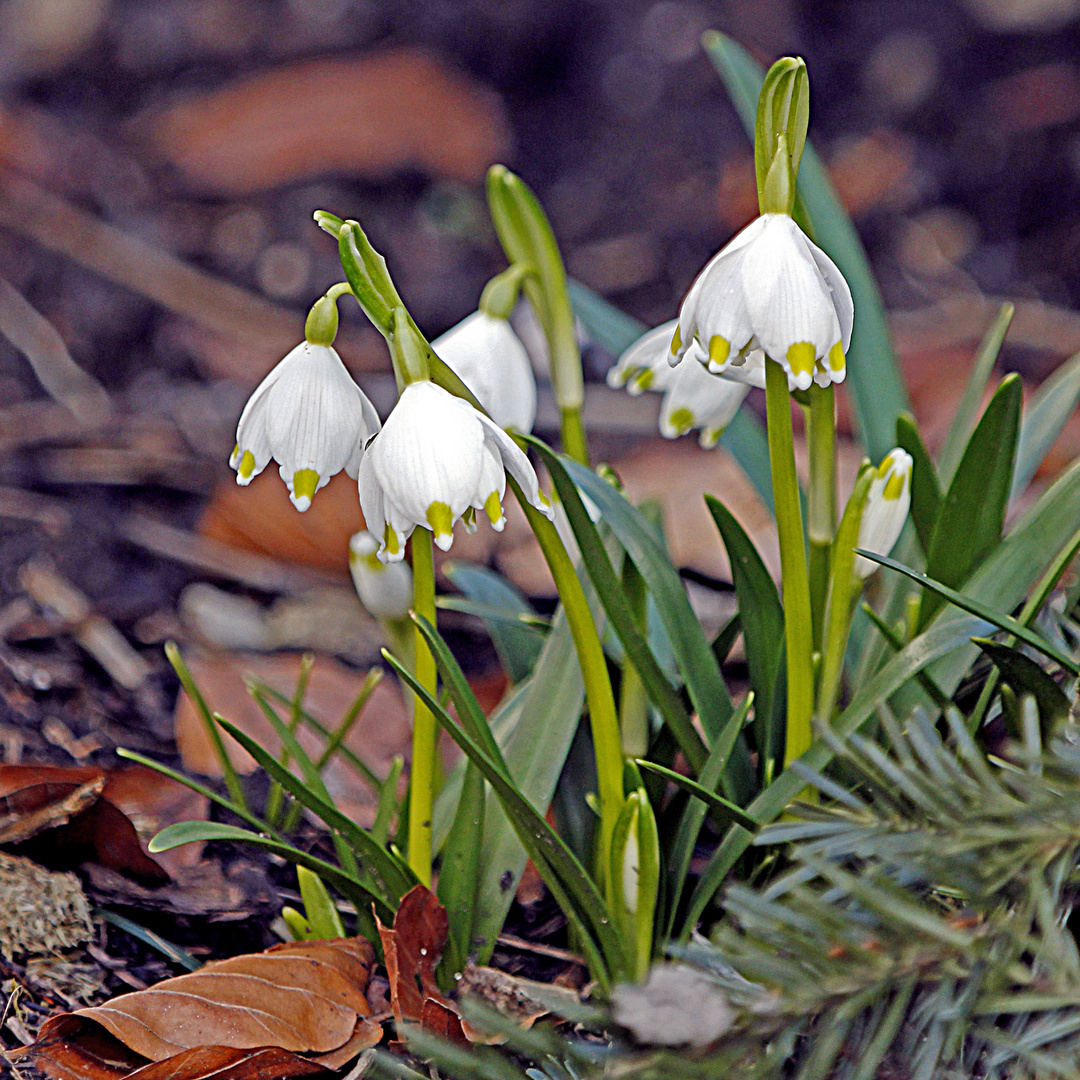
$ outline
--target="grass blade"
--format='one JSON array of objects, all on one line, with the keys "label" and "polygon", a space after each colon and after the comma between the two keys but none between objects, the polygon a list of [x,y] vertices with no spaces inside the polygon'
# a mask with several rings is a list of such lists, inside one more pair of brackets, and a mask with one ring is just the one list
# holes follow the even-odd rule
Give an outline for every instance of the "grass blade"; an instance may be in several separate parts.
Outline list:
[{"label": "grass blade", "polygon": [[1011,494],[1013,498],[1025,489],[1080,402],[1080,353],[1061,365],[1046,379],[1033,396],[1021,424],[1017,453],[1016,467]]},{"label": "grass blade", "polygon": [[943,498],[936,471],[914,419],[910,414],[902,414],[897,420],[897,445],[911,456],[913,460],[911,483],[911,516],[923,553],[929,553]]},{"label": "grass blade", "polygon": [[643,759],[637,759],[636,764],[641,768],[654,773],[675,784],[695,798],[701,800],[713,813],[715,818],[725,825],[738,824],[751,831],[756,831],[758,827],[757,821],[748,815],[740,808],[679,773]]}]

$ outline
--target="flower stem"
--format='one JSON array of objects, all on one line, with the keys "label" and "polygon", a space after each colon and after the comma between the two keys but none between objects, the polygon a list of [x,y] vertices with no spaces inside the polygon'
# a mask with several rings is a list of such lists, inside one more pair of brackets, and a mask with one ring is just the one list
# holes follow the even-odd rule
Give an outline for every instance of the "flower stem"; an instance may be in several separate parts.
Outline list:
[{"label": "flower stem", "polygon": [[[412,756],[409,787],[409,811],[407,841],[408,864],[423,885],[430,886],[432,857],[432,818],[437,768],[437,724],[431,711],[417,698],[414,702]],[[414,610],[435,626],[435,591],[432,534],[425,528],[417,527],[412,534],[412,560],[414,584]],[[420,633],[416,631],[415,673],[418,681],[435,696],[437,675],[435,661]]]},{"label": "flower stem", "polygon": [[814,648],[821,652],[829,576],[830,549],[836,529],[835,403],[833,386],[821,387],[813,383],[809,391],[810,403],[807,413],[807,439],[809,454],[809,480],[807,529],[809,544],[809,576]]},{"label": "flower stem", "polygon": [[812,620],[808,574],[798,483],[796,477],[790,400],[786,373],[778,363],[766,357],[766,393],[768,438],[773,491],[780,550],[784,609],[788,699],[784,765],[788,765],[810,746],[814,696]]},{"label": "flower stem", "polygon": [[[617,711],[602,645],[578,574],[553,523],[529,503],[514,480],[507,477],[534,533],[553,576],[572,634],[584,682],[595,755],[600,809],[600,842],[597,865],[607,868],[616,823],[624,801],[623,760]],[[606,882],[608,896],[618,883]]]},{"label": "flower stem", "polygon": [[579,463],[588,466],[589,461],[586,437],[581,415],[580,408],[562,408],[561,413],[561,442],[563,452]]},{"label": "flower stem", "polygon": [[[626,658],[623,665],[619,704],[620,729],[622,751],[628,757],[637,758],[646,757],[649,738],[648,699],[641,677],[632,663]],[[645,635],[645,628],[647,598],[644,580],[629,556],[624,559],[622,584],[640,631]]]}]

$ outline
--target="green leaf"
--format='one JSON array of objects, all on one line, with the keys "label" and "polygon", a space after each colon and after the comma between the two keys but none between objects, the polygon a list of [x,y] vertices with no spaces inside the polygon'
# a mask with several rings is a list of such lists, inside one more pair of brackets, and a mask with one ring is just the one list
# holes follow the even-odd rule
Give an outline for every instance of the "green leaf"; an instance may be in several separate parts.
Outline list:
[{"label": "green leaf", "polygon": [[911,485],[911,515],[923,554],[929,551],[943,498],[934,465],[924,444],[914,418],[906,413],[898,417],[896,427],[897,445],[913,458]]},{"label": "green leaf", "polygon": [[154,836],[147,847],[153,854],[194,842],[225,841],[257,847],[271,852],[299,866],[303,866],[317,874],[353,903],[359,911],[370,910],[370,905],[374,903],[381,918],[387,921],[393,918],[396,903],[392,906],[360,880],[337,867],[290,845],[250,831],[223,823],[203,821],[187,821],[169,825]]},{"label": "green leaf", "polygon": [[442,854],[436,892],[448,915],[449,935],[439,967],[440,982],[452,987],[454,976],[464,971],[476,934],[477,900],[481,879],[481,855],[484,846],[485,786],[484,776],[473,761],[469,760],[466,767],[455,817]]},{"label": "green leaf", "polygon": [[939,458],[938,475],[941,485],[948,485],[953,477],[965,446],[969,440],[988,381],[1014,313],[1014,304],[1005,302],[979,347],[961,400],[955,413]]},{"label": "green leaf", "polygon": [[[1013,374],[1006,377],[991,400],[968,442],[942,504],[927,556],[927,576],[951,588],[959,588],[1000,541],[1012,479],[1023,389],[1018,375]],[[941,597],[924,593],[920,607],[919,629],[925,628],[943,605]]]},{"label": "green leaf", "polygon": [[580,549],[582,558],[607,614],[650,699],[661,713],[695,772],[699,770],[706,758],[706,751],[681,700],[664,673],[640,629],[622,583],[611,564],[598,531],[592,521],[574,484],[557,455],[537,439],[529,438],[528,442],[539,454],[552,477]]},{"label": "green leaf", "polygon": [[692,700],[706,730],[712,738],[732,713],[730,697],[708,643],[692,610],[681,580],[667,553],[658,542],[649,524],[624,496],[591,470],[563,457],[562,466],[578,489],[586,494],[598,508],[604,520],[637,567],[648,587],[669,637]]},{"label": "green leaf", "polygon": [[1046,379],[1033,396],[1022,420],[1017,450],[1017,460],[1011,495],[1013,499],[1025,489],[1080,402],[1080,354],[1076,354],[1061,365]]},{"label": "green leaf", "polygon": [[517,616],[535,616],[535,611],[518,589],[492,570],[478,565],[449,560],[443,567],[443,571],[453,584],[471,600],[505,613],[503,618],[485,617],[485,625],[502,664],[512,682],[519,682],[532,671],[543,645],[543,634],[519,620],[516,625],[510,618]]},{"label": "green leaf", "polygon": [[739,807],[679,773],[643,759],[637,759],[636,763],[639,767],[656,774],[670,781],[704,803],[713,812],[713,816],[723,825],[738,824],[751,831],[758,829],[758,822],[747,814]]},{"label": "green leaf", "polygon": [[156,933],[118,913],[107,909],[95,909],[94,915],[128,933],[160,952],[171,962],[179,965],[190,971],[195,971],[203,966],[203,962],[197,959],[184,949],[165,939]]},{"label": "green leaf", "polygon": [[1065,693],[1043,668],[1023,653],[1002,643],[983,638],[973,638],[974,642],[990,659],[999,670],[1003,679],[1017,695],[1030,694],[1035,698],[1042,724],[1044,735],[1052,734],[1068,717],[1070,712],[1070,702]]},{"label": "green leaf", "polygon": [[1080,675],[1080,664],[1014,618],[996,610],[969,595],[961,594],[924,574],[913,570],[887,557],[861,550],[857,553],[893,570],[900,572],[938,595],[942,600],[958,607],[1011,634],[1032,648],[1046,656],[1074,675]]},{"label": "green leaf", "polygon": [[[887,700],[918,673],[932,663],[963,647],[980,628],[981,620],[966,615],[940,620],[906,646],[902,652],[887,662],[878,673],[858,688],[848,706],[833,722],[829,736],[816,738],[809,749],[797,760],[808,769],[820,771],[835,757],[837,747],[876,713],[881,703]],[[753,834],[735,824],[709,859],[691,896],[680,937],[687,938],[736,863],[752,842]],[[773,822],[806,786],[805,776],[790,766],[745,808],[747,814],[762,825]]]},{"label": "green leaf", "polygon": [[362,861],[375,889],[392,912],[397,902],[416,882],[415,876],[404,862],[382,848],[366,832],[278,762],[276,758],[248,735],[221,717],[216,717],[217,723],[250,754],[262,768],[300,803],[325,822],[332,832],[352,847]]},{"label": "green leaf", "polygon": [[754,692],[755,708],[754,733],[763,774],[768,775],[766,764],[782,756],[782,726],[778,729],[775,721],[774,696],[784,656],[784,614],[778,591],[772,577],[748,535],[727,508],[711,494],[705,494],[705,502],[720,533],[728,556],[737,596],[750,682]]},{"label": "green leaf", "polygon": [[320,939],[331,939],[342,938],[346,936],[340,916],[320,877],[306,867],[298,865],[296,869],[300,893],[303,900],[306,918],[311,928],[314,937]]},{"label": "green leaf", "polygon": [[[818,244],[828,253],[843,274],[851,290],[856,316],[849,349],[850,361],[846,385],[853,398],[858,428],[869,458],[879,462],[892,447],[896,418],[910,407],[901,375],[895,363],[883,303],[859,238],[810,142],[805,147],[798,179],[798,191]],[[705,49],[724,82],[748,135],[752,137],[764,72],[747,51],[726,35],[710,30],[702,38]]]},{"label": "green leaf", "polygon": [[[511,779],[503,762],[491,758],[483,747],[465,731],[415,677],[389,654],[384,652],[387,661],[418,696],[470,760],[475,763],[491,786],[525,849],[567,915],[584,936],[583,945],[597,969],[593,972],[602,982],[627,970],[626,958],[606,904],[589,876],[573,854],[538,811],[528,802]],[[433,650],[437,634],[418,617],[414,620]],[[442,675],[450,683],[453,678],[453,669],[442,667],[448,652],[441,650],[435,654]]]},{"label": "green leaf", "polygon": [[[861,608],[873,625],[881,634],[894,653],[899,653],[904,647],[904,641],[890,625],[877,613],[868,604],[864,603]],[[923,688],[934,702],[937,707],[943,711],[949,707],[950,703],[949,699],[925,672],[919,671],[915,677]]]}]

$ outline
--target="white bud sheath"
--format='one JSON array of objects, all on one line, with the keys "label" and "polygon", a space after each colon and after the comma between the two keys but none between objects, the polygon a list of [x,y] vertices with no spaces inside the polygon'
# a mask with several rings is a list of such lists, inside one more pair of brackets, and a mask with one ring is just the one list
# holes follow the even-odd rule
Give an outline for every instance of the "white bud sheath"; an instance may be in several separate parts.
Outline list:
[{"label": "white bud sheath", "polygon": [[501,502],[505,489],[507,471],[517,481],[529,502],[551,519],[553,509],[540,491],[535,471],[524,453],[495,422],[464,401],[431,382],[423,381],[406,386],[380,434],[369,443],[359,467],[359,497],[368,530],[380,540],[379,556],[385,563],[402,559],[406,540],[417,525],[431,529],[436,543],[445,551],[451,546],[453,525],[466,514],[468,522],[475,510],[483,510],[496,530],[501,530],[505,523]]},{"label": "white bud sheath", "polygon": [[377,619],[398,620],[406,618],[413,603],[413,582],[411,569],[406,562],[384,563],[377,557],[379,543],[370,532],[363,530],[351,536],[349,543],[349,564],[351,576],[358,595],[365,608]]},{"label": "white bud sheath", "polygon": [[677,365],[695,342],[706,355],[710,370],[729,374],[729,368],[757,364],[751,354],[757,349],[783,366],[788,375],[789,388],[805,390],[815,381],[822,386],[843,381],[846,373],[846,355],[854,319],[850,289],[839,270],[786,213],[762,214],[727,244],[701,271],[683,302],[671,350],[670,364]]},{"label": "white bud sheath", "polygon": [[714,447],[749,392],[750,382],[710,373],[704,366],[707,358],[695,343],[689,351],[691,361],[672,368],[668,362],[669,346],[678,321],[674,320],[646,333],[625,351],[607,375],[608,385],[615,388],[625,385],[633,396],[647,389],[664,392],[659,421],[660,433],[672,440],[695,428],[701,428],[699,443],[705,449]]},{"label": "white bud sheath", "polygon": [[[881,462],[871,483],[862,516],[857,547],[881,555],[889,555],[903,528],[910,508],[912,459],[903,449],[895,448]],[[864,579],[878,569],[878,564],[856,554],[854,570],[857,577]]]},{"label": "white bud sheath", "polygon": [[478,310],[431,343],[434,351],[462,380],[500,427],[530,433],[536,416],[536,385],[528,353],[507,320]]},{"label": "white bud sheath", "polygon": [[303,342],[281,360],[254,391],[241,414],[230,464],[237,472],[237,482],[245,486],[274,459],[279,463],[279,472],[297,509],[306,512],[315,493],[342,469],[356,479],[365,441],[380,430],[380,422],[373,406],[350,376],[333,347]]}]

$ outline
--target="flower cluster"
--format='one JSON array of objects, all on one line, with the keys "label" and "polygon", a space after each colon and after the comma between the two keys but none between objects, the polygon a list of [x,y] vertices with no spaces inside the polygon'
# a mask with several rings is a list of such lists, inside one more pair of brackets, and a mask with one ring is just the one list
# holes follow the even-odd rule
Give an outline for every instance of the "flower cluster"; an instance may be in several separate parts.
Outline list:
[{"label": "flower cluster", "polygon": [[[470,531],[476,528],[476,511],[482,511],[497,531],[505,525],[502,503],[508,471],[532,503],[550,517],[552,513],[529,460],[495,420],[428,380],[406,385],[384,428],[370,401],[351,378],[332,345],[307,340],[296,347],[264,379],[243,410],[230,463],[245,486],[274,459],[296,509],[306,512],[315,493],[342,469],[358,483],[361,508],[382,562],[400,561],[406,541],[417,525],[430,528],[439,547],[450,548],[454,523],[462,519]],[[484,405],[489,405],[506,425],[529,431],[535,414],[536,394],[527,355],[506,321],[478,311],[438,340],[448,361]]]}]

